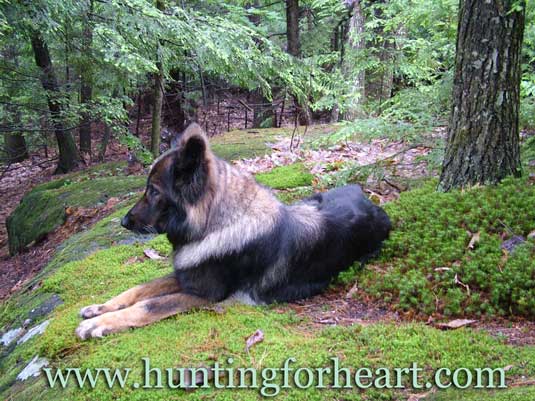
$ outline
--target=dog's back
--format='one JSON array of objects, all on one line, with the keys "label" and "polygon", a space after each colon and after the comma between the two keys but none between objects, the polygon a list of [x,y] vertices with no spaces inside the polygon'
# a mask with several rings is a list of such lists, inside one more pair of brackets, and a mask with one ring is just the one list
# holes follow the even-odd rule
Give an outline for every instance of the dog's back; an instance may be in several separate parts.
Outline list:
[{"label": "dog's back", "polygon": [[[315,195],[285,209],[286,219],[281,237],[285,239],[281,247],[281,251],[287,264],[285,269],[277,268],[278,275],[274,275],[268,266],[266,274],[274,285],[270,288],[266,286],[256,293],[257,298],[265,302],[288,301],[304,298],[322,292],[339,272],[348,268],[355,262],[364,262],[379,251],[382,243],[387,237],[391,227],[390,221],[384,210],[369,201],[358,185],[350,185]],[[315,213],[309,211],[305,215],[309,220],[303,219],[303,213],[297,211],[303,208],[314,209]]]}]

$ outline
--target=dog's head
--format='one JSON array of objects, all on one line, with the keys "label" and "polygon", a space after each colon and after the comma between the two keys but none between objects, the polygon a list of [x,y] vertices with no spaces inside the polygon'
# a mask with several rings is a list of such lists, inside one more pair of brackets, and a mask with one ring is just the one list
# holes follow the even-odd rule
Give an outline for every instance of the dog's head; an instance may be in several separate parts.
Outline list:
[{"label": "dog's head", "polygon": [[150,171],[145,192],[142,197],[124,217],[121,221],[121,225],[130,230],[141,233],[167,233],[173,243],[183,242],[195,235],[195,229],[203,218],[200,214],[206,208],[200,207],[210,189],[210,172],[213,159],[206,136],[198,124],[191,124],[182,134],[175,148],[171,149],[159,157],[153,164]]}]

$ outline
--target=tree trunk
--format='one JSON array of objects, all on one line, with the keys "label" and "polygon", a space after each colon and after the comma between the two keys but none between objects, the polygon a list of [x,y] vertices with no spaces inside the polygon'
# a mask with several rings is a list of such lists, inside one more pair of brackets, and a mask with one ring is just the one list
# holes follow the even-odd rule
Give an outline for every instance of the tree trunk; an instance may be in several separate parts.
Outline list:
[{"label": "tree trunk", "polygon": [[[8,163],[15,163],[20,162],[28,158],[28,153],[25,138],[22,132],[6,132],[4,135],[4,143],[7,154],[7,159]],[[14,67],[19,67],[17,44],[12,43],[7,46],[4,52],[6,59],[13,63]],[[6,105],[6,111],[13,116],[13,124],[16,128],[21,125],[21,113],[15,105]],[[16,97],[17,86],[13,84],[6,84],[7,94],[9,98]],[[6,83],[10,81],[7,79]],[[7,125],[6,130],[9,128]]]},{"label": "tree trunk", "polygon": [[7,155],[8,163],[15,163],[20,162],[28,158],[27,148],[25,139],[22,133],[6,133],[4,136],[4,144],[6,149]]},{"label": "tree trunk", "polygon": [[[157,55],[158,59],[156,64],[159,72],[154,74],[153,100],[152,109],[151,145],[151,153],[155,158],[159,156],[160,152],[161,128],[161,121],[162,107],[164,92],[164,74],[160,46],[159,46]],[[157,0],[156,5],[159,10],[164,10],[163,1]]]},{"label": "tree trunk", "polygon": [[[300,40],[299,17],[299,0],[286,0],[286,25],[287,47],[287,52],[297,58],[299,58],[301,54],[300,49]],[[312,115],[307,105],[301,105],[296,97],[294,97],[294,103],[299,123],[302,125],[310,125],[312,121]]]},{"label": "tree trunk", "polygon": [[[92,72],[90,63],[83,63],[81,74],[80,99],[81,106],[86,109],[81,116],[81,121],[79,131],[79,144],[80,152],[91,155],[91,117],[88,110],[92,97]],[[89,5],[86,20],[86,24],[83,33],[83,55],[91,55],[93,31],[92,24],[93,0],[89,0]]]},{"label": "tree trunk", "polygon": [[98,157],[98,161],[103,162],[104,161],[107,148],[111,135],[111,130],[110,126],[106,123],[104,130],[104,134],[100,145],[100,149]]},{"label": "tree trunk", "polygon": [[496,183],[508,175],[520,176],[521,172],[518,117],[520,84],[520,59],[525,17],[525,2],[519,2],[523,9],[511,11],[514,0],[499,0],[487,2],[476,0],[461,0],[457,40],[456,64],[453,94],[453,105],[451,113],[445,157],[443,163],[439,189],[447,191],[455,187],[462,187],[479,183],[486,184]]},{"label": "tree trunk", "polygon": [[163,70],[161,62],[156,63],[160,72],[154,74],[154,83],[153,94],[152,115],[151,138],[151,152],[154,157],[158,157],[160,153],[161,120],[161,116],[163,99],[163,89],[164,81]]},{"label": "tree trunk", "polygon": [[33,31],[31,38],[31,43],[37,65],[41,70],[42,73],[40,79],[43,87],[47,93],[48,106],[54,127],[56,139],[58,144],[59,152],[59,161],[55,173],[65,173],[75,168],[78,164],[79,159],[75,142],[70,132],[65,129],[60,116],[62,110],[61,105],[57,98],[60,93],[57,79],[55,74],[47,45],[43,40],[38,31]]},{"label": "tree trunk", "polygon": [[[271,100],[264,96],[261,89],[259,88],[252,93],[253,103],[253,128],[267,128],[268,119],[271,119],[271,123],[268,127],[277,127],[277,123],[275,114]],[[261,19],[260,15],[254,13],[248,14],[248,19],[256,26],[260,25]],[[254,8],[258,8],[260,4],[259,0],[256,0],[251,3],[246,4],[247,7],[253,6]],[[258,47],[262,50],[262,44],[260,40],[255,40]]]},{"label": "tree trunk", "polygon": [[[344,114],[345,120],[354,120],[363,116],[363,105],[366,99],[365,84],[366,74],[364,68],[360,68],[354,73],[355,66],[349,64],[355,62],[351,59],[344,61],[343,68],[344,75],[354,77],[350,91],[350,102]],[[352,49],[353,53],[358,57],[360,52],[362,52],[365,48],[364,32],[365,22],[360,0],[353,0],[351,5],[352,9],[352,15],[349,22],[348,43],[348,47]]]},{"label": "tree trunk", "polygon": [[286,0],[286,16],[287,38],[287,52],[297,58],[300,56],[300,40],[299,36],[300,32],[299,27],[299,0]]},{"label": "tree trunk", "polygon": [[380,104],[389,99],[391,96],[393,84],[393,58],[392,56],[395,45],[394,39],[395,33],[384,31],[384,24],[383,7],[387,0],[374,0],[372,9],[375,19],[380,21],[374,29],[373,39],[366,46],[373,49],[376,59],[376,64],[373,69],[367,71],[365,82],[366,101],[375,101]]}]

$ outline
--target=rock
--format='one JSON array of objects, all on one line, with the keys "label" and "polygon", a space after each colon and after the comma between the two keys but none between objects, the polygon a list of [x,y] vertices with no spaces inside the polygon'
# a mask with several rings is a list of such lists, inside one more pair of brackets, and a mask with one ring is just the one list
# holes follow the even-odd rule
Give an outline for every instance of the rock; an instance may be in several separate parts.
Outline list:
[{"label": "rock", "polygon": [[8,233],[9,254],[14,255],[20,252],[30,244],[39,241],[66,221],[68,208],[94,208],[104,204],[111,198],[142,189],[145,185],[146,178],[138,176],[128,176],[98,177],[83,181],[81,177],[71,175],[36,186],[24,196],[19,205],[6,220],[6,226]]},{"label": "rock", "polygon": [[35,336],[43,333],[50,322],[48,319],[40,324],[32,328],[21,338],[17,341],[17,345],[22,344],[26,342]]},{"label": "rock", "polygon": [[29,312],[29,320],[28,324],[24,323],[27,327],[32,321],[45,316],[52,312],[55,308],[63,303],[63,300],[56,294],[52,294],[51,296],[37,307],[33,309]]},{"label": "rock", "polygon": [[508,240],[504,241],[501,246],[502,250],[508,253],[512,253],[518,246],[522,244],[526,241],[524,237],[520,236],[513,236]]},{"label": "rock", "polygon": [[0,340],[0,342],[3,346],[7,346],[20,336],[23,331],[23,327],[21,327],[14,329],[10,330],[3,334],[3,335]]},{"label": "rock", "polygon": [[470,326],[477,322],[475,321],[477,320],[462,319],[458,319],[445,323],[436,323],[435,326],[436,327],[443,330],[452,330],[462,328],[460,327]]},{"label": "rock", "polygon": [[35,377],[39,376],[42,368],[48,366],[49,362],[46,358],[40,358],[37,354],[32,360],[17,376],[17,380],[24,381],[31,377]]}]

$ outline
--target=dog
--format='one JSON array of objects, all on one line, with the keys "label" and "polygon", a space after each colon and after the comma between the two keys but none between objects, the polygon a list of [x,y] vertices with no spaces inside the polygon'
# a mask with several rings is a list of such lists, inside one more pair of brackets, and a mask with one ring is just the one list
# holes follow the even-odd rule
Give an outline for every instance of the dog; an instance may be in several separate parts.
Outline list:
[{"label": "dog", "polygon": [[251,175],[216,157],[210,149],[207,137],[199,125],[193,123],[181,135],[176,146],[160,156],[152,165],[144,194],[121,221],[123,227],[139,233],[165,233],[173,247],[173,274],[133,288],[100,305],[91,305],[80,310],[83,320],[75,332],[83,340],[150,324],[175,314],[227,300],[235,300],[249,304],[266,304],[299,300],[321,293],[338,273],[358,262],[362,263],[379,252],[392,227],[386,211],[370,202],[358,185],[350,185],[317,194],[288,206],[277,200],[271,190],[257,183]]}]

